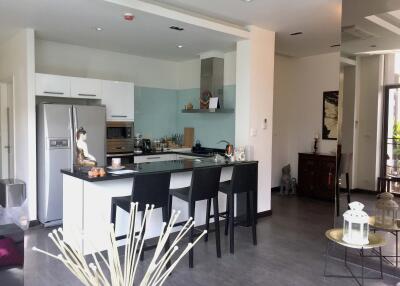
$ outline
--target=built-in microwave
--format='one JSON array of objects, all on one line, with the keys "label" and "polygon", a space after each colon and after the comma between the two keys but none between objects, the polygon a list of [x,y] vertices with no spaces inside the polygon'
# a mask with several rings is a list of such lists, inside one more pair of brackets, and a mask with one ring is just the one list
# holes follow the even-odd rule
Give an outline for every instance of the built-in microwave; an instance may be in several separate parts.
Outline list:
[{"label": "built-in microwave", "polygon": [[107,140],[133,140],[134,127],[134,123],[132,122],[107,122]]}]

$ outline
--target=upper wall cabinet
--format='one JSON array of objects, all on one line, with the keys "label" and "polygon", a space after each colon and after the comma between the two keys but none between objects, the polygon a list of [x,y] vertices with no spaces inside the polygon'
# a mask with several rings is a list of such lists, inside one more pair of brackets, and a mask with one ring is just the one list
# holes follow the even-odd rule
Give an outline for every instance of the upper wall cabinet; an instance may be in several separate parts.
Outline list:
[{"label": "upper wall cabinet", "polygon": [[79,98],[94,99],[100,99],[101,97],[101,80],[88,78],[71,77],[71,97]]},{"label": "upper wall cabinet", "polygon": [[134,84],[130,82],[124,82],[75,77],[71,77],[55,75],[36,73],[36,95],[41,96],[63,97],[67,97],[87,99],[102,99],[102,104],[106,105],[107,121],[134,121]]},{"label": "upper wall cabinet", "polygon": [[65,97],[71,97],[70,90],[70,78],[64,76],[44,74],[36,73],[36,95],[42,96]]},{"label": "upper wall cabinet", "polygon": [[124,82],[110,81],[102,80],[102,103],[106,105],[107,120],[112,121],[134,121],[134,83]]}]

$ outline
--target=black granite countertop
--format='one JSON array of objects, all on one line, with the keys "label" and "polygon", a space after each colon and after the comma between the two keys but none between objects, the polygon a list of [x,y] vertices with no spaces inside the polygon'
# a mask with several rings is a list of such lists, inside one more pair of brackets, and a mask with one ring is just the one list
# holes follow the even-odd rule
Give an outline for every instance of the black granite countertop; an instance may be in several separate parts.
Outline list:
[{"label": "black granite countertop", "polygon": [[214,156],[211,154],[199,154],[191,152],[187,152],[171,151],[151,151],[153,152],[138,154],[134,154],[134,157],[139,156],[147,156],[156,155],[173,154],[184,155],[196,157],[205,157],[205,158]]},{"label": "black granite countertop", "polygon": [[177,151],[180,149],[171,150],[159,151],[155,151],[139,154],[134,154],[134,156],[147,156],[156,155],[171,154],[175,154],[191,156],[196,157],[211,157],[216,153],[222,155],[225,153],[225,149],[208,148],[204,148],[204,153],[196,153],[192,151],[188,152],[181,151]]},{"label": "black granite countertop", "polygon": [[120,175],[116,175],[108,173],[103,177],[90,178],[87,173],[78,171],[65,170],[61,170],[62,173],[68,175],[90,182],[95,182],[120,179],[131,178],[137,175],[143,174],[158,173],[163,173],[167,172],[174,173],[191,171],[195,168],[200,168],[204,167],[217,166],[226,167],[233,166],[236,164],[240,164],[243,162],[237,162],[223,161],[215,162],[213,158],[204,158],[200,159],[189,159],[169,161],[153,162],[144,163],[128,165],[126,167],[124,170],[133,170],[136,172],[127,174]]}]

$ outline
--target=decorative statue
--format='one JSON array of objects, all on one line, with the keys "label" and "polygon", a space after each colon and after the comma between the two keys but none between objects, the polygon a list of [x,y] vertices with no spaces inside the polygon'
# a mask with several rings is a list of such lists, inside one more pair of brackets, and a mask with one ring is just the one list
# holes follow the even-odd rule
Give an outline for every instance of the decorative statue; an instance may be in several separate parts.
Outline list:
[{"label": "decorative statue", "polygon": [[285,194],[290,194],[288,193],[295,194],[296,192],[296,179],[291,177],[291,170],[290,163],[282,168],[282,173],[280,189],[280,194],[284,195]]},{"label": "decorative statue", "polygon": [[200,96],[200,109],[208,109],[209,107],[210,98],[212,98],[212,93],[208,90],[205,91],[204,90]]},{"label": "decorative statue", "polygon": [[76,136],[77,144],[76,143],[77,151],[77,162],[79,166],[87,166],[92,167],[97,165],[96,158],[92,155],[89,153],[88,148],[86,141],[87,137],[86,132],[82,126],[77,132]]}]

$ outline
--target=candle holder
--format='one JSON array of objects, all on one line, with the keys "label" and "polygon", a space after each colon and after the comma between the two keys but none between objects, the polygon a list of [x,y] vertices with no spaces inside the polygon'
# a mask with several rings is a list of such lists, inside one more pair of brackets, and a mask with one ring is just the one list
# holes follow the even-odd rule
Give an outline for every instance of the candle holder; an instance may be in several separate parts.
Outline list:
[{"label": "candle holder", "polygon": [[317,154],[318,150],[318,139],[316,136],[314,139],[314,154]]}]

